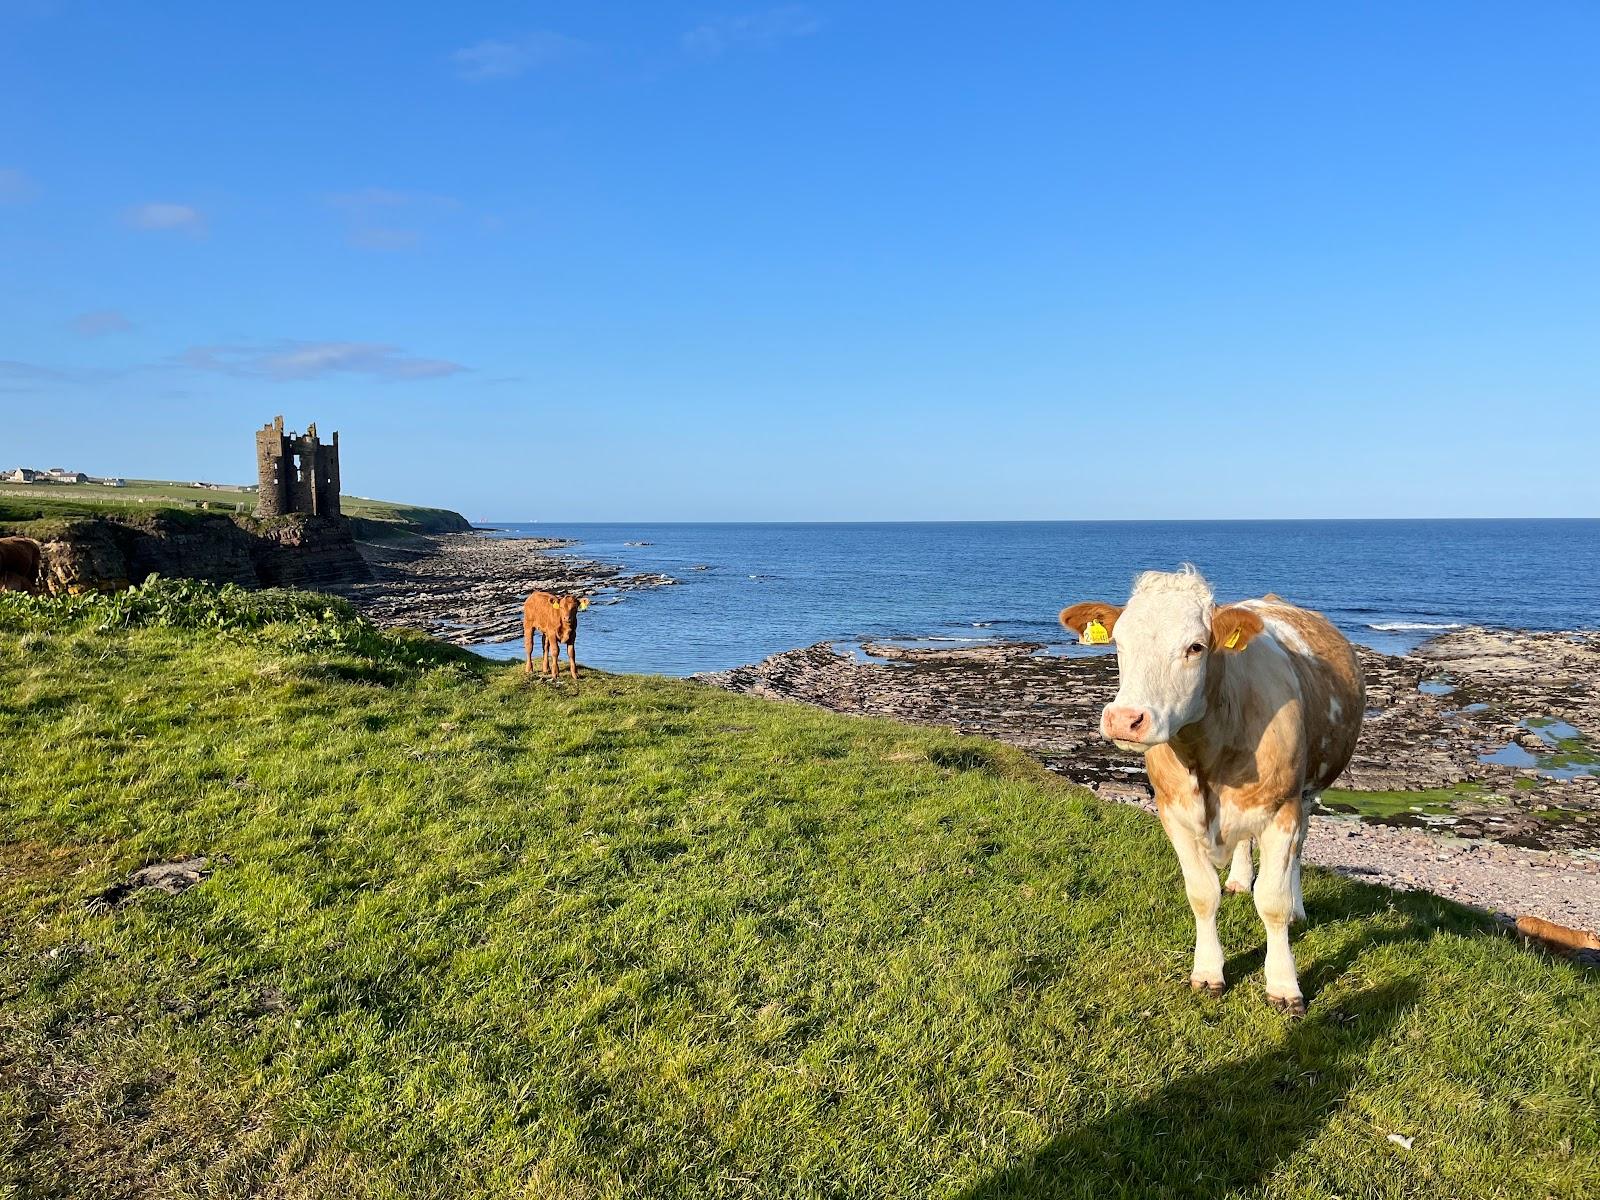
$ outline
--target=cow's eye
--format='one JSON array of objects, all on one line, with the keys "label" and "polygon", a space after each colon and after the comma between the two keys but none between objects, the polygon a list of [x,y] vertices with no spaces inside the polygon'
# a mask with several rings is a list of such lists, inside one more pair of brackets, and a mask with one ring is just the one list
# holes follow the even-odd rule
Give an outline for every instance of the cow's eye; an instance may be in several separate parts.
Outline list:
[{"label": "cow's eye", "polygon": [[1190,645],[1187,650],[1187,654],[1191,656],[1197,655],[1203,653],[1207,646],[1201,642],[1197,642]]}]

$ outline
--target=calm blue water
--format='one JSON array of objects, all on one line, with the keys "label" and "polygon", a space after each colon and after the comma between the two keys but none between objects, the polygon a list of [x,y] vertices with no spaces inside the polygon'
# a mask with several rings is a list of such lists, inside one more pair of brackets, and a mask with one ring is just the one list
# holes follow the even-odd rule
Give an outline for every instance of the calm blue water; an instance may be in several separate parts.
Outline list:
[{"label": "calm blue water", "polygon": [[[1409,649],[1438,629],[1460,624],[1552,629],[1600,627],[1600,520],[1487,520],[1475,521],[1116,522],[777,524],[517,524],[504,526],[505,534],[578,538],[577,554],[679,578],[679,586],[626,594],[621,603],[591,606],[581,625],[579,661],[616,671],[683,675],[753,662],[773,653],[823,640],[1000,638],[1046,642],[1061,653],[1076,653],[1055,617],[1064,604],[1091,597],[1121,602],[1138,571],[1195,562],[1224,600],[1272,592],[1325,613],[1354,639],[1388,652]],[[516,656],[519,645],[484,648],[492,656]]]}]

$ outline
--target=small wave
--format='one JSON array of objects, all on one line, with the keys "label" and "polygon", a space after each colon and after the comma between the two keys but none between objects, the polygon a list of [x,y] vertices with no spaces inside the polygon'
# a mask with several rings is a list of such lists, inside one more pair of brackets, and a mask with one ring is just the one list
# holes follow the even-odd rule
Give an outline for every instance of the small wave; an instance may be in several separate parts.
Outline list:
[{"label": "small wave", "polygon": [[1388,632],[1415,631],[1439,631],[1460,629],[1467,627],[1460,623],[1445,623],[1407,622],[1386,622],[1369,624],[1367,628],[1375,631]]}]

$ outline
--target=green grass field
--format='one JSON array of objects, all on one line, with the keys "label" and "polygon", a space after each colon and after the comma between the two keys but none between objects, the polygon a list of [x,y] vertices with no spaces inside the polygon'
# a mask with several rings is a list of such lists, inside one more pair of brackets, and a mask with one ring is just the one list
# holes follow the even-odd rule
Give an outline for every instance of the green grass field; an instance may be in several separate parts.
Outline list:
[{"label": "green grass field", "polygon": [[[206,508],[224,514],[254,512],[256,493],[234,488],[209,489],[176,482],[130,479],[123,489],[91,484],[0,484],[0,521],[11,523],[40,519],[65,519],[88,516],[127,515],[170,509],[197,511]],[[445,510],[342,495],[340,504],[344,515],[370,522],[391,523],[408,531],[433,532],[459,528],[462,523],[458,514]]]},{"label": "green grass field", "polygon": [[[1153,819],[1056,783],[1018,753],[988,742],[724,694],[681,681],[587,675],[580,695],[425,641],[383,635],[322,598],[224,592],[186,583],[93,599],[0,597],[0,1195],[11,1197],[1045,1197],[1050,1196],[1585,1197],[1600,1189],[1600,997],[1593,974],[1525,951],[1461,908],[1309,872],[1297,949],[1311,1013],[1296,1023],[1269,1010],[1261,991],[1262,934],[1248,898],[1228,898],[1221,923],[1234,990],[1215,1002],[1187,990],[1191,923],[1175,862]],[[193,853],[213,857],[213,877],[176,897],[144,891],[119,907],[95,898],[141,864]]]}]

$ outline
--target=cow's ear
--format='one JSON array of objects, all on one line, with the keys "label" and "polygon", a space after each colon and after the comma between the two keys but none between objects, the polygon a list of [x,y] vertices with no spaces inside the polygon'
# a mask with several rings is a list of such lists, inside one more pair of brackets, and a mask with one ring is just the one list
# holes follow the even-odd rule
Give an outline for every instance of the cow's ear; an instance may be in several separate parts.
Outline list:
[{"label": "cow's ear", "polygon": [[1082,602],[1063,609],[1059,615],[1060,624],[1078,634],[1080,642],[1087,644],[1102,644],[1112,640],[1114,627],[1123,610],[1122,607],[1099,602]]},{"label": "cow's ear", "polygon": [[1263,632],[1264,624],[1261,617],[1251,609],[1236,605],[1217,609],[1212,616],[1212,650],[1235,651],[1244,649],[1252,639]]}]

